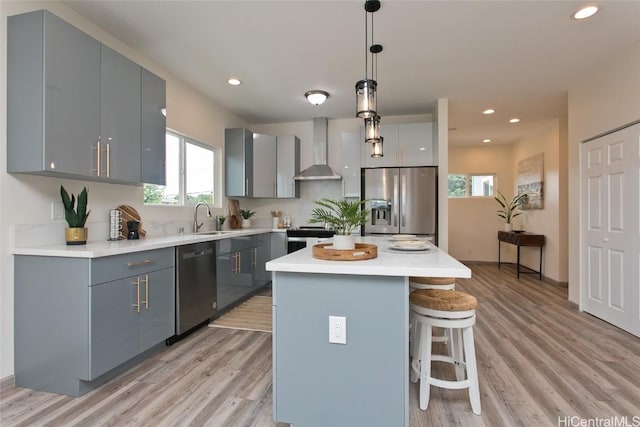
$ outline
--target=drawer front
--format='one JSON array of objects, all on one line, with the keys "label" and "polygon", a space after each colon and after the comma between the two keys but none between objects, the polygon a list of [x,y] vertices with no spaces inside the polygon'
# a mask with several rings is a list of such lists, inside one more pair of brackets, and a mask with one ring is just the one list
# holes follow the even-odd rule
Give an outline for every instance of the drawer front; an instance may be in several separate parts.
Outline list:
[{"label": "drawer front", "polygon": [[175,266],[175,250],[174,247],[126,254],[99,258],[92,260],[91,271],[91,286],[98,284],[159,270]]},{"label": "drawer front", "polygon": [[222,254],[241,251],[241,250],[253,247],[255,246],[255,236],[239,236],[231,238],[218,240],[216,242],[216,248],[217,254]]}]

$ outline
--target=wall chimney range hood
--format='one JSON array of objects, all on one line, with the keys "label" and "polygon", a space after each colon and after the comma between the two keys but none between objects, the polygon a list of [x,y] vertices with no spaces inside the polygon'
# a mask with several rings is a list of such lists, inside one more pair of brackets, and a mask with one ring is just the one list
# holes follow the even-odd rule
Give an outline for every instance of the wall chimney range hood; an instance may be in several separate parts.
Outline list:
[{"label": "wall chimney range hood", "polygon": [[328,126],[327,122],[327,118],[313,118],[313,160],[314,164],[308,168],[302,171],[293,178],[296,180],[339,180],[343,178],[327,165],[328,142],[327,131]]}]

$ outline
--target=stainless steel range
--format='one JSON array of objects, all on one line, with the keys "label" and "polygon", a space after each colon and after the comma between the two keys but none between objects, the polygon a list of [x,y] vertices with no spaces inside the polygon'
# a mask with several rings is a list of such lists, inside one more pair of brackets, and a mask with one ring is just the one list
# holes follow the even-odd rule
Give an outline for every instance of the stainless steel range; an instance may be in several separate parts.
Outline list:
[{"label": "stainless steel range", "polygon": [[303,248],[310,244],[314,244],[320,241],[331,239],[335,233],[334,230],[329,230],[319,226],[302,226],[295,229],[287,229],[287,253],[291,253]]}]

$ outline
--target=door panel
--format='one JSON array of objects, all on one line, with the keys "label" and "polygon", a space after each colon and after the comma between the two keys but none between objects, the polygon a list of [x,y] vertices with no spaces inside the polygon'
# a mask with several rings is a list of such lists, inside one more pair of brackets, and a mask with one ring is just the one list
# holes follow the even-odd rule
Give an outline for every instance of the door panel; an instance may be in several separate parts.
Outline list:
[{"label": "door panel", "polygon": [[436,235],[436,209],[437,199],[436,168],[412,168],[400,169],[400,232],[403,233]]},{"label": "door panel", "polygon": [[377,169],[365,169],[365,176],[363,194],[363,198],[367,200],[366,208],[370,210],[370,214],[369,219],[365,225],[365,233],[369,234],[374,233],[385,233],[387,234],[398,233],[399,229],[399,170],[396,168],[381,168]]}]

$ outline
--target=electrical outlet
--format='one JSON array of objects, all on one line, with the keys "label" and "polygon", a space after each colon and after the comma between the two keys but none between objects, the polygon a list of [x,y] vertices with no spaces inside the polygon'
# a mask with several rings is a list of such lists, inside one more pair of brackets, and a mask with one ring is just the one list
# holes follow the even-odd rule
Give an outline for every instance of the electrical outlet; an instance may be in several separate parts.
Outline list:
[{"label": "electrical outlet", "polygon": [[58,202],[52,202],[51,205],[51,219],[53,220],[64,219],[64,208],[62,203]]},{"label": "electrical outlet", "polygon": [[346,317],[342,316],[329,316],[329,342],[339,344],[346,344]]}]

